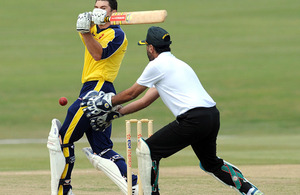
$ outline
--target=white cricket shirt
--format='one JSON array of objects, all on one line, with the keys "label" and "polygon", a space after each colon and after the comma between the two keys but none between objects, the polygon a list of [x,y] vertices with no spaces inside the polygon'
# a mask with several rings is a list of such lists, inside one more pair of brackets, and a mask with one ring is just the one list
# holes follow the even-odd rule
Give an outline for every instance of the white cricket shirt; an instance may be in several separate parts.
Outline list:
[{"label": "white cricket shirt", "polygon": [[158,91],[161,98],[166,105],[171,111],[175,117],[193,108],[200,107],[212,107],[216,105],[214,101],[210,96],[205,90],[202,85],[197,76],[193,70],[189,65],[182,61],[178,59],[170,52],[163,52],[156,58],[147,65],[142,74],[138,79],[137,82],[140,85],[145,86],[150,88],[154,86]]}]

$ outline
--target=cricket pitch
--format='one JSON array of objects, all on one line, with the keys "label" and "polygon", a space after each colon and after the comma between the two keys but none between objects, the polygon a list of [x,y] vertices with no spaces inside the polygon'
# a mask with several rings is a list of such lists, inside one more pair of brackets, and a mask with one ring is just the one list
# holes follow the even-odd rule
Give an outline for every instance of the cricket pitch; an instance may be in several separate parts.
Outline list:
[{"label": "cricket pitch", "polygon": [[[203,195],[227,195],[238,194],[236,191],[222,184],[209,175],[204,172],[198,167],[161,167],[159,181],[161,194],[166,195],[180,195],[184,194]],[[278,195],[285,194],[297,194],[299,190],[300,178],[300,165],[253,165],[249,166],[238,166],[242,171],[246,178],[253,183],[266,194]],[[42,171],[14,171],[0,172],[0,194],[7,195],[13,194],[26,195],[46,195],[50,194],[50,171],[46,170]],[[101,172],[94,169],[79,169],[74,168],[72,180],[73,192],[77,195],[102,195],[122,195],[121,191]]]}]

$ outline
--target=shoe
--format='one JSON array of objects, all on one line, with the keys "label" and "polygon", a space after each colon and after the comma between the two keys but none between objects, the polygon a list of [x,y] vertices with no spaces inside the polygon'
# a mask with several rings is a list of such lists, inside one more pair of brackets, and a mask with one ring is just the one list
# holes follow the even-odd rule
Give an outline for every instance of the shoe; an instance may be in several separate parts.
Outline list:
[{"label": "shoe", "polygon": [[133,186],[132,189],[132,195],[138,195],[139,185],[137,184]]},{"label": "shoe", "polygon": [[75,195],[72,191],[71,189],[69,190],[67,195]]},{"label": "shoe", "polygon": [[265,195],[259,190],[257,189],[251,194],[256,195]]},{"label": "shoe", "polygon": [[[261,191],[256,188],[252,187],[254,188],[251,188],[247,194],[254,195],[264,195]],[[249,192],[250,192],[250,193],[249,194]]]}]

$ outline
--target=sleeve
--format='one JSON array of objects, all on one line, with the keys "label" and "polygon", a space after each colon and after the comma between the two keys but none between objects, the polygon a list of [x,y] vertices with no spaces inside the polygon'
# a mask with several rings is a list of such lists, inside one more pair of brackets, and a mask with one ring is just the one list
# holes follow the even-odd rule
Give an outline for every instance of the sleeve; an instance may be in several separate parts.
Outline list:
[{"label": "sleeve", "polygon": [[123,43],[125,39],[125,33],[121,30],[115,30],[114,36],[112,40],[108,42],[107,46],[104,49],[103,47],[102,59],[104,59],[108,58],[114,54],[121,46]]},{"label": "sleeve", "polygon": [[150,88],[156,85],[164,76],[164,74],[160,71],[159,70],[155,65],[150,62],[146,67],[140,77],[138,78],[137,83],[140,85],[145,86],[149,88]]}]

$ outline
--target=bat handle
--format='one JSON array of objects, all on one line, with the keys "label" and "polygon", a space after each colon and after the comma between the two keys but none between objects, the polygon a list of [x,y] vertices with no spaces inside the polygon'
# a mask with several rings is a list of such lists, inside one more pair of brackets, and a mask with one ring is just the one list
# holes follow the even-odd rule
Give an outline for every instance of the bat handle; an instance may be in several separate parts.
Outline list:
[{"label": "bat handle", "polygon": [[[104,18],[104,22],[110,22],[110,18],[111,17],[107,16]],[[91,25],[91,26],[95,25],[95,24],[92,20]]]},{"label": "bat handle", "polygon": [[110,17],[108,16],[106,16],[104,20],[104,22],[110,22]]}]

